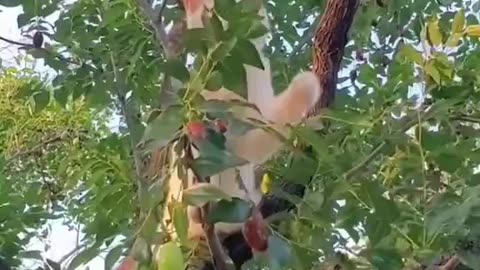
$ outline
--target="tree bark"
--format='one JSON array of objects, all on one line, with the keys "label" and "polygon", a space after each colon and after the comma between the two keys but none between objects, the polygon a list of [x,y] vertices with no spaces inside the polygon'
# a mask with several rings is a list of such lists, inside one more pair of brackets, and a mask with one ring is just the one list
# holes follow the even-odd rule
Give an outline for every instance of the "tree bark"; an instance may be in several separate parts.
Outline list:
[{"label": "tree bark", "polygon": [[313,69],[319,78],[323,90],[322,97],[315,108],[310,112],[309,116],[313,116],[319,113],[321,108],[329,107],[334,102],[337,80],[337,76],[343,56],[345,47],[348,41],[348,33],[353,21],[359,2],[358,0],[329,0],[326,5],[324,12],[314,36],[313,47]]}]

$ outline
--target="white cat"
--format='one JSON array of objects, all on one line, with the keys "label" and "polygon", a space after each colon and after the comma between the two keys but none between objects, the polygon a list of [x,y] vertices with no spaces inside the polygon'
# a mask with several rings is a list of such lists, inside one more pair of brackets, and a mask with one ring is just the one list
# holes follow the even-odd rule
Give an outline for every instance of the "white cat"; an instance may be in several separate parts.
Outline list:
[{"label": "white cat", "polygon": [[[265,45],[267,34],[252,41],[260,55],[265,70],[245,64],[246,73],[248,101],[256,106],[261,112],[245,107],[236,111],[237,117],[242,118],[252,118],[271,123],[271,127],[285,136],[289,135],[286,124],[293,125],[299,123],[320,99],[322,90],[318,79],[314,72],[303,72],[294,77],[288,88],[279,95],[275,96],[271,80],[271,73],[269,59],[262,53],[262,49]],[[227,148],[236,155],[251,163],[238,167],[243,184],[247,191],[241,189],[235,183],[237,172],[232,168],[210,178],[210,183],[218,186],[227,193],[234,196],[252,200],[256,205],[260,202],[262,195],[255,180],[255,166],[262,164],[271,158],[281,149],[283,144],[278,137],[260,128],[256,128],[241,136],[234,136],[227,133]],[[187,29],[203,28],[202,16],[208,16],[208,11],[214,8],[214,0],[183,0],[186,11]],[[202,96],[207,100],[244,100],[240,96],[229,90],[223,88],[216,91],[203,91]],[[215,228],[218,233],[223,235],[232,233],[241,229],[241,224],[216,223]],[[200,224],[191,221],[189,233],[190,237],[195,238],[203,236],[203,231]],[[264,17],[263,24],[269,28],[266,10],[263,6],[258,13]],[[193,213],[192,208],[188,213]]]}]

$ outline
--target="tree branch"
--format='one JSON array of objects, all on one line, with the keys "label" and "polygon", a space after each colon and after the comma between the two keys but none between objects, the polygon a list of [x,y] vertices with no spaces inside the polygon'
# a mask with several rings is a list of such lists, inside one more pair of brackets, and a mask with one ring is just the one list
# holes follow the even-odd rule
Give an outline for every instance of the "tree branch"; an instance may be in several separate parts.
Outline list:
[{"label": "tree branch", "polygon": [[[114,91],[116,91],[122,114],[125,118],[126,125],[130,133],[130,143],[133,154],[135,168],[136,174],[136,178],[139,190],[145,188],[147,183],[145,181],[142,175],[143,169],[143,164],[141,155],[136,146],[140,138],[140,134],[134,130],[140,130],[136,127],[140,124],[137,117],[138,112],[137,109],[127,102],[125,95],[126,89],[123,78],[119,74],[120,72],[115,64],[115,60],[112,53],[110,53],[111,62],[114,75],[115,83]],[[140,191],[139,195],[143,193]]]},{"label": "tree branch", "polygon": [[320,21],[321,16],[317,16],[317,17],[311,25],[308,30],[305,31],[304,34],[298,44],[294,47],[289,56],[288,63],[292,63],[294,57],[298,55],[301,52],[305,45],[307,45],[312,40],[315,29],[317,28]]},{"label": "tree branch", "polygon": [[326,5],[324,12],[319,25],[315,33],[313,44],[314,51],[313,62],[313,69],[319,78],[322,90],[322,95],[316,106],[309,114],[309,116],[316,115],[323,108],[330,106],[333,102],[335,95],[337,80],[337,76],[343,56],[345,47],[348,41],[348,33],[353,21],[360,0],[329,0]]},{"label": "tree branch", "polygon": [[49,139],[41,142],[29,149],[22,151],[18,152],[10,157],[6,162],[7,165],[17,159],[26,156],[28,156],[36,152],[37,152],[47,145],[55,143],[64,139],[64,135],[62,134],[57,136],[56,136]]},{"label": "tree branch", "polygon": [[[207,223],[206,217],[208,214],[210,208],[210,204],[208,202],[205,206],[200,209],[201,213],[202,227],[204,231],[208,246],[210,250],[216,270],[228,270],[226,256],[224,252],[218,236],[215,232],[215,225]],[[195,170],[192,165],[193,159],[192,147],[188,142],[186,145],[186,156],[187,164],[188,168],[192,170],[195,179],[200,182],[209,182],[209,179],[203,179]]]},{"label": "tree branch", "polygon": [[157,40],[163,48],[165,52],[166,57],[169,59],[175,56],[173,49],[169,47],[168,41],[168,37],[163,23],[162,14],[166,6],[167,0],[164,0],[162,4],[157,9],[153,8],[147,0],[137,0],[140,8],[149,20],[152,28],[154,29]]}]

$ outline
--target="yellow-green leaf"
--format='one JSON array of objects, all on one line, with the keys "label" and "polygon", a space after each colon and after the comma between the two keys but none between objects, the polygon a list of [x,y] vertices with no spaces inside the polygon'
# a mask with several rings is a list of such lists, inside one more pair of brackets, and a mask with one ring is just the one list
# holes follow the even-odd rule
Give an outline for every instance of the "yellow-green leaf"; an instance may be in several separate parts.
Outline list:
[{"label": "yellow-green leaf", "polygon": [[452,34],[447,41],[445,45],[448,47],[456,47],[458,44],[463,35],[463,33],[452,33]]},{"label": "yellow-green leaf", "polygon": [[480,37],[480,25],[471,25],[466,27],[465,32],[468,36],[473,37]]},{"label": "yellow-green leaf", "polygon": [[441,79],[440,77],[440,73],[436,67],[434,66],[433,61],[429,61],[424,67],[424,69],[428,75],[430,75],[437,84],[440,84]]},{"label": "yellow-green leaf", "polygon": [[405,45],[404,43],[400,49],[400,53],[407,58],[417,64],[422,65],[424,60],[422,54],[418,51],[411,46],[413,45]]},{"label": "yellow-green leaf", "polygon": [[452,25],[452,35],[456,33],[461,33],[463,30],[465,26],[465,16],[464,9],[462,8],[455,14],[454,19]]},{"label": "yellow-green leaf", "polygon": [[180,248],[176,244],[172,242],[168,242],[159,248],[157,254],[157,270],[162,270],[183,269],[184,267],[184,260],[182,252]]},{"label": "yellow-green leaf", "polygon": [[439,26],[438,19],[436,19],[429,22],[428,21],[427,28],[428,40],[430,44],[430,45],[435,46],[441,45],[442,43],[442,39],[443,39]]}]

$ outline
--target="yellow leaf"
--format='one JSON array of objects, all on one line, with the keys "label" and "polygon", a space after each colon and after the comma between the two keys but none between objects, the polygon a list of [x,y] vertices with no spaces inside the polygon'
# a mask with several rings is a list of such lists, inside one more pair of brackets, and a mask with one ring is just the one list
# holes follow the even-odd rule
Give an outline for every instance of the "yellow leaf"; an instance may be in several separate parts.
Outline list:
[{"label": "yellow leaf", "polygon": [[418,51],[414,49],[411,45],[402,45],[400,49],[400,52],[401,54],[417,64],[422,65],[424,60],[422,54]]},{"label": "yellow leaf", "polygon": [[436,67],[434,66],[433,61],[429,61],[424,67],[424,69],[428,75],[430,75],[437,84],[440,85],[440,79],[441,81],[440,73]]},{"label": "yellow leaf", "polygon": [[466,27],[465,32],[468,36],[473,37],[480,37],[480,25],[471,25]]},{"label": "yellow leaf", "polygon": [[265,195],[271,192],[272,184],[272,180],[268,174],[269,173],[265,173],[262,178],[261,185],[261,192]]},{"label": "yellow leaf", "polygon": [[452,34],[457,33],[461,33],[463,30],[465,26],[465,16],[464,9],[462,8],[455,14],[454,19],[452,25]]},{"label": "yellow leaf", "polygon": [[427,25],[427,34],[429,43],[433,46],[437,46],[442,44],[442,40],[443,38],[439,28],[438,19],[437,19],[430,21]]}]

